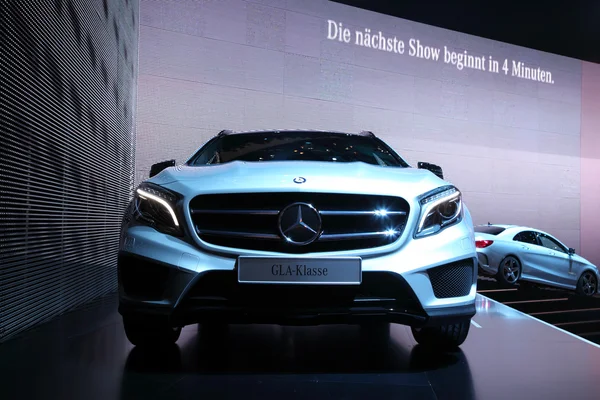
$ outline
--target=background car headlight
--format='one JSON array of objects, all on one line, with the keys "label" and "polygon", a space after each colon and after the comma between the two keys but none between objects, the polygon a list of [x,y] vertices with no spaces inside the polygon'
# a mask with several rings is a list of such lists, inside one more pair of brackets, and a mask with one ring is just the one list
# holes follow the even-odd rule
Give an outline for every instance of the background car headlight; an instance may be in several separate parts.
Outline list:
[{"label": "background car headlight", "polygon": [[462,200],[460,191],[452,186],[446,186],[426,195],[420,200],[421,212],[415,236],[416,238],[423,237],[437,233],[447,227],[460,221],[462,217]]},{"label": "background car headlight", "polygon": [[176,209],[176,204],[179,199],[177,194],[157,185],[146,183],[141,183],[135,191],[135,196],[133,202],[133,216],[137,222],[150,226],[163,233],[178,236],[182,236],[182,231]]}]

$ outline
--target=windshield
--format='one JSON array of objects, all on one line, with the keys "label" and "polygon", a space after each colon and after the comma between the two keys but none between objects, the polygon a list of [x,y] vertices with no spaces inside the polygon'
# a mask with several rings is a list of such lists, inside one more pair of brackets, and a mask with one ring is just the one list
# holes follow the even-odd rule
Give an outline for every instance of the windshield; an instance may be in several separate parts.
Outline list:
[{"label": "windshield", "polygon": [[408,167],[407,163],[393,152],[385,143],[376,137],[355,135],[339,133],[293,131],[295,132],[268,132],[233,134],[220,136],[210,141],[197,152],[189,161],[187,165],[198,165],[221,164],[236,161],[260,162],[275,161],[299,161],[346,162],[362,162],[374,165],[398,167]]}]

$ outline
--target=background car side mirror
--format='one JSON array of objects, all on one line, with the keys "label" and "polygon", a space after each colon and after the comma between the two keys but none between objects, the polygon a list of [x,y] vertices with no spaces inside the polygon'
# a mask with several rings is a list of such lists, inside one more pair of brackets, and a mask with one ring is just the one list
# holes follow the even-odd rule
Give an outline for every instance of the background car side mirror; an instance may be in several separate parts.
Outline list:
[{"label": "background car side mirror", "polygon": [[575,250],[574,248],[570,248],[569,247],[568,252],[570,255],[575,254]]},{"label": "background car side mirror", "polygon": [[173,160],[169,160],[153,164],[150,170],[149,177],[152,177],[156,175],[165,169],[170,167],[175,166],[176,160],[172,159]]},{"label": "background car side mirror", "polygon": [[417,165],[419,169],[425,169],[430,171],[440,178],[444,180],[442,168],[440,166],[433,164],[425,162],[418,162],[418,164]]}]

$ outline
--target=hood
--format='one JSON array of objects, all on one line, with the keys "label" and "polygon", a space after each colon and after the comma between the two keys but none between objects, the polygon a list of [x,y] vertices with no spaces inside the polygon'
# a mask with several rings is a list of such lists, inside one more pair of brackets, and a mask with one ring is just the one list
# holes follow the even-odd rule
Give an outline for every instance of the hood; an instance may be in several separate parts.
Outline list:
[{"label": "hood", "polygon": [[[179,166],[167,168],[147,181],[160,185],[180,193],[212,193],[308,191],[366,194],[393,195],[413,198],[441,186],[449,184],[429,171],[421,169],[409,168],[383,167],[360,162],[342,163],[302,161],[252,162],[235,161],[230,163],[201,166]],[[305,183],[295,183],[294,179],[300,177],[305,178]]]}]

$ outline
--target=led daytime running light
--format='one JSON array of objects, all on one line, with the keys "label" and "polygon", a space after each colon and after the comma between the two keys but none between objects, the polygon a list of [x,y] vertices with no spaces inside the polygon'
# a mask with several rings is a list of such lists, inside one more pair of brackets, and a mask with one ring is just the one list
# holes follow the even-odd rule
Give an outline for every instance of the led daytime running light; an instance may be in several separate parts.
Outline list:
[{"label": "led daytime running light", "polygon": [[446,199],[449,196],[454,193],[459,196],[459,193],[457,189],[453,188],[446,190],[434,195],[421,200],[422,205],[428,204],[434,201],[442,199]]},{"label": "led daytime running light", "polygon": [[151,199],[152,200],[156,201],[162,205],[167,209],[171,216],[175,225],[175,226],[179,227],[179,224],[176,216],[174,211],[167,201],[159,197],[148,192],[138,188],[137,193],[143,198]]},{"label": "led daytime running light", "polygon": [[[441,204],[455,200],[460,197],[460,192],[454,189],[445,191],[437,195],[430,197],[432,198],[425,199],[423,204],[427,206],[427,210],[433,209]],[[422,231],[426,218],[422,218],[419,225],[418,232]],[[457,211],[457,215],[460,211],[460,207]],[[461,203],[459,207],[463,205]],[[427,213],[424,214],[427,215]]]}]

